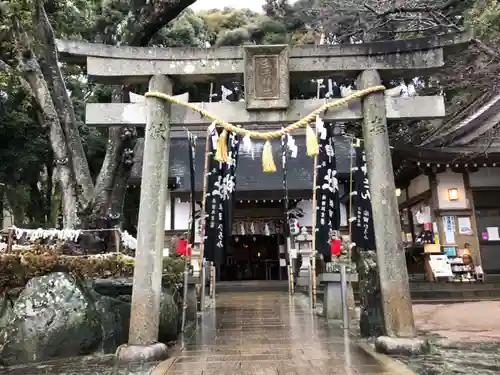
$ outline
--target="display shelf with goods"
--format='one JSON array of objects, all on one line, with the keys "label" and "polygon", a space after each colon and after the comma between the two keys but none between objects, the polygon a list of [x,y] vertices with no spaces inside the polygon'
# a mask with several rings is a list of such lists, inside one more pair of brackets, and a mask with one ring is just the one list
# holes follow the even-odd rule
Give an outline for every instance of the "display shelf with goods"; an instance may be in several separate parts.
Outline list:
[{"label": "display shelf with goods", "polygon": [[454,275],[451,281],[456,282],[476,282],[474,267],[470,264],[466,264],[461,256],[456,256],[452,257],[448,256],[452,271],[453,275]]},{"label": "display shelf with goods", "polygon": [[[472,258],[468,249],[460,249],[456,246],[445,245],[447,246],[441,246],[441,253],[434,252],[429,257],[428,267],[429,275],[432,273],[432,278],[435,282],[439,277],[442,281],[446,281],[460,283],[469,283],[477,281],[476,270],[472,261]],[[442,272],[445,268],[449,270],[449,274]],[[430,275],[428,280],[431,280]]]}]

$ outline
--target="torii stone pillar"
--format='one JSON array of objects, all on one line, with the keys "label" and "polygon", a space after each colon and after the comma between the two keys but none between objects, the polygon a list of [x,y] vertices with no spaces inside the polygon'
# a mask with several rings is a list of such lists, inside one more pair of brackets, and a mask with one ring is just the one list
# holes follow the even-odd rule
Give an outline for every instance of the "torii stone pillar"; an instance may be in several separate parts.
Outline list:
[{"label": "torii stone pillar", "polygon": [[[409,290],[408,274],[401,235],[401,227],[397,201],[395,193],[395,185],[387,125],[384,92],[369,94],[362,100],[363,118],[363,135],[365,146],[367,169],[370,184],[370,188],[376,244],[377,264],[379,272],[382,302],[383,326],[386,335],[396,337],[412,337],[416,334]],[[357,81],[358,90],[382,84],[379,74],[376,70],[368,70],[361,73]]]},{"label": "torii stone pillar", "polygon": [[[161,281],[162,275],[166,201],[168,192],[167,187],[169,142],[170,128],[169,124],[170,106],[168,102],[154,98],[146,98],[147,114],[145,136],[140,203],[138,221],[138,233],[133,282],[129,336],[128,345],[122,345],[117,351],[117,358],[121,361],[147,361],[163,359],[167,357],[167,345],[158,342],[160,307],[162,291]],[[161,75],[151,77],[149,84],[149,91],[158,91],[168,94],[172,94],[172,83],[168,77]]]}]

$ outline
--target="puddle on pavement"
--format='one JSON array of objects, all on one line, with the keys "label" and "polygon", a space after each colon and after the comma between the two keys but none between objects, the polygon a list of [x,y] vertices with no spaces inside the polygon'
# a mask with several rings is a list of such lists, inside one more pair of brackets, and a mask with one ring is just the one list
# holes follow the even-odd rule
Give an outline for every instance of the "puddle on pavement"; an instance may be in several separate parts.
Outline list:
[{"label": "puddle on pavement", "polygon": [[481,343],[455,343],[451,344],[435,343],[431,353],[426,355],[402,358],[398,358],[414,371],[418,375],[496,375],[500,373],[500,342],[483,342]]},{"label": "puddle on pavement", "polygon": [[0,374],[17,375],[97,375],[149,375],[157,363],[147,363],[143,364],[137,363],[124,365],[120,364],[119,366],[115,364],[113,355],[95,356],[71,358],[49,361],[37,364],[30,364],[17,366],[6,368],[0,368]]}]

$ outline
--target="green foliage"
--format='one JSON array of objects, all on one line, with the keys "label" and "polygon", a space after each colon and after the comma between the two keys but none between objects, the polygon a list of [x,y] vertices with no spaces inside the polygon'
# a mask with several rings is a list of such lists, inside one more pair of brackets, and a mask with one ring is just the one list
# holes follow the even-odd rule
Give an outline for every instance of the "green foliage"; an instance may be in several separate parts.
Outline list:
[{"label": "green foliage", "polygon": [[51,249],[42,245],[36,245],[29,249],[21,251],[14,251],[10,253],[3,253],[0,257],[0,292],[16,288],[23,287],[31,278],[48,274],[59,271],[68,272],[78,277],[91,278],[130,277],[133,275],[133,271],[134,265],[133,258],[112,254],[100,257],[94,256],[68,256],[60,254],[57,249]]},{"label": "green foliage", "polygon": [[166,47],[178,47],[182,46],[203,47],[208,36],[204,21],[203,19],[190,10],[186,10],[176,19],[165,27],[152,38],[151,45]]},{"label": "green foliage", "polygon": [[165,287],[177,286],[183,283],[183,276],[185,264],[184,258],[176,254],[170,256],[163,259],[163,270],[162,285]]},{"label": "green foliage", "polygon": [[[70,273],[80,278],[100,278],[133,277],[134,258],[121,254],[111,254],[88,256],[71,256],[62,254],[62,247],[48,247],[44,245],[36,244],[21,250],[13,250],[0,256],[0,293],[16,288],[23,287],[31,278],[61,271]],[[169,257],[164,258],[163,262],[162,285],[166,287],[177,287],[183,283],[184,259],[175,254]]]},{"label": "green foliage", "polygon": [[[323,33],[327,42],[344,43],[354,41],[409,37],[409,34],[394,32],[389,16],[381,17],[366,8],[367,3],[379,12],[389,10],[392,2],[387,1],[345,0],[266,0],[264,7],[265,13],[257,13],[248,9],[231,8],[217,9],[196,13],[188,9],[158,32],[149,43],[154,46],[171,47],[183,46],[202,47],[209,43],[215,46],[254,44],[304,44],[317,43]],[[22,88],[17,75],[17,46],[13,42],[14,18],[18,19],[21,26],[32,38],[36,48],[36,24],[33,20],[35,0],[0,0],[0,54],[8,69],[0,71],[0,179],[10,207],[30,225],[42,225],[53,222],[59,208],[59,193],[53,195],[52,178],[53,160],[46,129],[41,128],[39,112],[26,91]],[[133,18],[158,6],[158,2],[141,2],[126,0],[75,0],[71,1],[53,0],[46,3],[46,9],[57,38],[89,41],[118,45],[127,43],[134,30],[130,25]],[[62,68],[80,126],[80,131],[93,179],[98,175],[106,150],[108,131],[85,127],[85,102],[111,102],[111,86],[88,83],[84,66],[63,64]],[[422,6],[435,7],[453,23],[460,26],[463,18],[467,19],[467,25],[474,28],[478,37],[491,45],[496,51],[500,45],[500,6],[496,0],[464,0],[442,9],[450,1],[410,0],[404,6]],[[462,54],[457,61],[457,79],[438,79],[453,110],[476,96],[476,86],[483,86],[487,81],[496,82],[497,72],[492,67],[500,64],[489,61],[478,65],[476,59],[468,59],[471,54]],[[188,90],[193,101],[207,100],[208,84],[178,84],[176,90]],[[315,96],[316,83],[308,82],[293,82],[292,97],[306,98]],[[485,78],[464,79],[462,71],[466,68]],[[129,89],[139,94],[148,88],[135,86]],[[132,201],[131,211],[136,208],[137,203]],[[445,28],[430,33],[450,31]],[[404,17],[401,11],[394,18]],[[488,67],[489,75],[485,74],[484,66]],[[131,212],[127,215],[135,219],[135,214]],[[426,34],[418,31],[413,36]]]},{"label": "green foliage", "polygon": [[[50,147],[46,135],[40,128],[36,120],[37,110],[33,105],[31,99],[24,90],[19,87],[17,77],[4,73],[0,82],[0,182],[5,185],[4,192],[7,196],[10,209],[21,217],[26,216],[31,211],[27,218],[30,222],[43,221],[44,211],[36,213],[36,205],[43,203],[43,197],[36,197],[31,194],[33,188],[39,182],[41,174],[50,160]],[[41,202],[35,198],[42,198]]]},{"label": "green foliage", "polygon": [[500,4],[495,0],[476,0],[473,7],[471,8],[467,14],[467,24],[473,29],[477,37],[487,43],[496,44],[500,43]]}]

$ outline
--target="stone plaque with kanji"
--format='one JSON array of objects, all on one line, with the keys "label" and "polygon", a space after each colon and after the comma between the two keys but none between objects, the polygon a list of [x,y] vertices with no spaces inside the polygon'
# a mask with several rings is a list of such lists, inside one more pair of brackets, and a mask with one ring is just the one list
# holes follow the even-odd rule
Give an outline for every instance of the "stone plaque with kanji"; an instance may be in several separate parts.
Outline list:
[{"label": "stone plaque with kanji", "polygon": [[245,46],[245,69],[244,73],[246,106],[247,110],[284,109],[288,108],[290,99],[289,92],[288,47],[285,45],[275,45],[271,46]]}]

